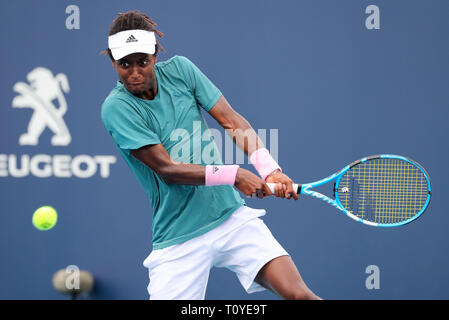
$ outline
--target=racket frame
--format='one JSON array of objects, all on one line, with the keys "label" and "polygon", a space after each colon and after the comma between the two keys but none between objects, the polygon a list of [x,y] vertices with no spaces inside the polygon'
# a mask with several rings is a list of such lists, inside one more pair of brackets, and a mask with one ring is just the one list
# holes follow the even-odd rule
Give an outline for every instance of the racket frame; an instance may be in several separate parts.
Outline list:
[{"label": "racket frame", "polygon": [[[412,160],[403,156],[388,154],[384,154],[380,155],[376,155],[363,158],[354,162],[335,173],[323,179],[314,182],[298,185],[294,185],[298,194],[305,194],[322,200],[335,207],[352,219],[363,224],[376,227],[395,227],[407,224],[417,219],[426,209],[430,203],[431,195],[431,187],[429,175],[419,164]],[[372,159],[377,159],[380,158],[390,158],[403,160],[408,162],[420,169],[425,176],[428,188],[428,194],[427,199],[421,211],[409,219],[396,223],[377,223],[365,220],[356,216],[344,208],[338,196],[338,192],[337,192],[339,185],[341,179],[346,172],[354,166]],[[336,180],[333,191],[335,199],[329,197],[312,189],[327,183],[333,180]]]}]

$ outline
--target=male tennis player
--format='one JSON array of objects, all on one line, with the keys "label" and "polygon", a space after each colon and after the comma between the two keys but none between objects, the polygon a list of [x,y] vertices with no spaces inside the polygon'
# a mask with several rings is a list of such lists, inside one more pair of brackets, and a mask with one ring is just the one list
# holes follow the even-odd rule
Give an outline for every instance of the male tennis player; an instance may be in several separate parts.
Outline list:
[{"label": "male tennis player", "polygon": [[[268,288],[281,297],[287,299],[318,299],[316,295],[306,286],[289,255],[275,239],[259,217],[265,215],[265,210],[248,208],[233,185],[245,195],[256,195],[261,198],[272,194],[265,182],[277,183],[275,193],[277,197],[299,199],[292,187],[292,182],[281,170],[245,119],[233,110],[221,93],[203,73],[188,58],[176,56],[166,61],[156,63],[158,50],[163,50],[155,36],[163,37],[150,17],[137,11],[119,14],[110,27],[107,52],[118,75],[119,81],[104,102],[102,109],[103,124],[113,139],[123,157],[149,196],[153,209],[153,250],[144,262],[144,266],[148,268],[150,281],[148,287],[150,299],[204,299],[210,268],[215,267],[225,267],[235,272],[248,294]],[[237,165],[223,165],[219,159],[213,164],[197,164],[192,163],[199,157],[190,146],[195,134],[203,134],[207,127],[199,108],[204,109],[224,128],[232,132],[235,141],[249,157],[261,177],[241,168]],[[184,161],[176,161],[170,155],[174,147],[189,153],[183,156]],[[175,130],[188,133],[186,139],[172,139]],[[201,141],[203,147],[211,141]],[[194,123],[201,123],[200,130]]]}]

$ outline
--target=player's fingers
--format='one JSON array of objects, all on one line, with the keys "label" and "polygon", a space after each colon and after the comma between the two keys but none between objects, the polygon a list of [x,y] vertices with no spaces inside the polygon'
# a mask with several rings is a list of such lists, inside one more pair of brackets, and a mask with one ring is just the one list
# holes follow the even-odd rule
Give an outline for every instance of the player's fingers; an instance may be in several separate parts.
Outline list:
[{"label": "player's fingers", "polygon": [[290,199],[291,195],[291,191],[286,183],[285,185],[284,183],[284,189],[285,197],[286,199]]},{"label": "player's fingers", "polygon": [[263,192],[264,196],[269,196],[273,195],[273,193],[269,187],[266,183],[264,183],[263,188]]},{"label": "player's fingers", "polygon": [[299,199],[299,195],[297,194],[296,190],[293,189],[293,196],[294,200],[298,200]]},{"label": "player's fingers", "polygon": [[278,183],[276,183],[275,186],[275,193],[276,197],[284,198],[285,196],[283,185],[284,184]]},{"label": "player's fingers", "polygon": [[292,182],[288,182],[286,185],[286,195],[287,199],[289,199],[293,197],[296,201],[299,198],[296,192],[297,191],[293,189],[293,184]]}]

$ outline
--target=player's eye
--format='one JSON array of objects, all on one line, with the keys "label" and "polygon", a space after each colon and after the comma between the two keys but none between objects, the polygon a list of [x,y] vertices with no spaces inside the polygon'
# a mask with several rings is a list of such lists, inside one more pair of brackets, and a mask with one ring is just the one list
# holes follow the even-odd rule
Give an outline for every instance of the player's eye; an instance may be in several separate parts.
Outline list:
[{"label": "player's eye", "polygon": [[149,62],[148,59],[142,59],[144,60],[140,60],[142,61],[140,62],[142,66],[146,66],[148,63]]},{"label": "player's eye", "polygon": [[119,65],[123,68],[125,68],[129,66],[129,63],[126,61],[119,61]]}]

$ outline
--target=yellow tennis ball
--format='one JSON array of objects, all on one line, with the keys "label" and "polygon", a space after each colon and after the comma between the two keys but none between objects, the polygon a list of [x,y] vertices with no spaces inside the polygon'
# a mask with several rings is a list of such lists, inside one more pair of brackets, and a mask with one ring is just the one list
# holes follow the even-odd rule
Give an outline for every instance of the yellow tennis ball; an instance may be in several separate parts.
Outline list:
[{"label": "yellow tennis ball", "polygon": [[58,216],[56,211],[53,207],[49,206],[42,206],[34,212],[32,219],[32,222],[35,227],[40,230],[48,230],[52,228],[53,228],[57,221]]}]

